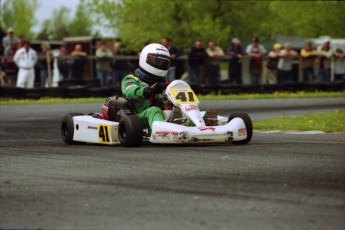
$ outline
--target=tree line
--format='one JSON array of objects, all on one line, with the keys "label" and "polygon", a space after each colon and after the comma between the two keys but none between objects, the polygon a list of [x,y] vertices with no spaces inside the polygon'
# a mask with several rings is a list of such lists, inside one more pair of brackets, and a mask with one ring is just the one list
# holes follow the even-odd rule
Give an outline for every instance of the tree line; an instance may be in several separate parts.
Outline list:
[{"label": "tree line", "polygon": [[336,38],[345,38],[345,30],[344,16],[345,8],[345,1],[252,1],[204,0],[80,0],[75,16],[70,17],[70,9],[63,7],[55,10],[49,19],[43,21],[39,32],[35,35],[32,30],[33,26],[39,20],[33,16],[40,3],[36,0],[7,0],[1,7],[1,27],[4,31],[9,27],[14,27],[17,34],[23,34],[30,39],[49,40],[61,40],[65,37],[74,36],[91,36],[100,37],[102,29],[113,35],[112,38],[120,38],[131,49],[140,50],[146,41],[160,42],[163,37],[170,37],[175,45],[184,50],[191,46],[197,38],[205,42],[213,39],[219,46],[227,47],[233,37],[237,37],[244,41],[250,41],[253,36],[258,37],[262,40],[272,40],[279,34],[312,38],[326,35]]}]

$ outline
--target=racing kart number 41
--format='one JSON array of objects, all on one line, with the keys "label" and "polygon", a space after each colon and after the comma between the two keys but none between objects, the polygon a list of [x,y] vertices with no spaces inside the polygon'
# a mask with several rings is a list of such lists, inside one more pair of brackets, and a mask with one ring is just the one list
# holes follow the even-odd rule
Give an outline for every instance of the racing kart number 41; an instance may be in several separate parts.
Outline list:
[{"label": "racing kart number 41", "polygon": [[[181,80],[173,80],[167,87],[165,91],[166,99],[172,106],[163,110],[166,121],[154,121],[152,125],[152,130],[148,128],[144,128],[142,123],[136,114],[132,104],[129,100],[121,96],[108,97],[102,107],[102,113],[92,113],[88,114],[76,113],[70,113],[64,116],[61,125],[61,135],[64,142],[68,144],[79,143],[77,142],[111,145],[121,145],[127,147],[133,147],[140,146],[144,140],[151,143],[164,144],[207,143],[229,143],[241,145],[247,144],[251,141],[253,130],[251,118],[245,113],[232,113],[229,117],[225,117],[215,114],[213,118],[207,118],[207,111],[200,111],[198,106],[199,100],[197,96],[188,84]],[[171,114],[178,110],[183,116],[177,120],[171,120]],[[207,119],[213,119],[213,123],[207,122]]]}]

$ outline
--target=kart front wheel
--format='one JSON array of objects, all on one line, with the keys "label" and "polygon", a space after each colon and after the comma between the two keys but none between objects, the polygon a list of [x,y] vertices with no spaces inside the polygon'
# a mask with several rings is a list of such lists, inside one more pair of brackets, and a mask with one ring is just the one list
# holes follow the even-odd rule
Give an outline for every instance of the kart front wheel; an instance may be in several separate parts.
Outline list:
[{"label": "kart front wheel", "polygon": [[141,145],[143,141],[143,129],[141,121],[136,115],[129,115],[121,118],[120,122],[119,120],[118,133],[119,139],[121,144],[126,147],[137,147]]},{"label": "kart front wheel", "polygon": [[63,141],[67,144],[74,144],[75,142],[73,141],[74,129],[73,117],[76,116],[80,116],[85,114],[79,113],[70,113],[66,115],[63,118],[61,125],[61,134]]},{"label": "kart front wheel", "polygon": [[243,140],[239,141],[231,141],[232,144],[239,145],[243,145],[247,144],[251,141],[253,132],[253,127],[251,119],[249,115],[245,113],[234,113],[230,115],[228,121],[229,122],[233,119],[237,117],[242,119],[243,120],[246,127],[247,133],[247,138]]}]

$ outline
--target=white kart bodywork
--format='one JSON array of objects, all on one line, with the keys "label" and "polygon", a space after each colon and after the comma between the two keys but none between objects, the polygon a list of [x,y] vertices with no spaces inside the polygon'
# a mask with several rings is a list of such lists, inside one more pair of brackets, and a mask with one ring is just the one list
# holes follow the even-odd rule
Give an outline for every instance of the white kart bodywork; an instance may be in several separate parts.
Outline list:
[{"label": "white kart bodywork", "polygon": [[[150,143],[172,144],[183,143],[223,143],[233,141],[239,141],[247,139],[247,131],[245,123],[242,119],[237,117],[228,122],[228,118],[222,116],[218,116],[218,126],[206,126],[203,117],[205,112],[201,112],[198,106],[199,100],[188,84],[180,80],[175,80],[169,84],[166,90],[166,94],[168,98],[175,106],[180,108],[185,118],[193,122],[194,126],[186,126],[191,122],[186,122],[182,125],[164,121],[155,121],[153,124],[151,135],[146,137]],[[74,131],[73,140],[76,141],[89,143],[106,144],[111,145],[120,144],[119,136],[118,132],[119,122],[110,121],[96,118],[88,115],[73,116]],[[169,111],[163,111],[167,121],[169,115]]]},{"label": "white kart bodywork", "polygon": [[74,116],[73,119],[74,127],[74,131],[73,140],[76,141],[90,143],[108,144],[111,145],[116,144],[120,144],[118,136],[118,129],[119,123],[111,121],[99,119],[86,115],[80,116]]}]

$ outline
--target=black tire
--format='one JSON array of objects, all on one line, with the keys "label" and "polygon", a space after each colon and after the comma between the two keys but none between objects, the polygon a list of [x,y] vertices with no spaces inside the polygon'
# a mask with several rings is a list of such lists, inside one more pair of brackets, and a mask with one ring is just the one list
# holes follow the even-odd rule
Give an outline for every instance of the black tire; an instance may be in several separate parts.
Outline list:
[{"label": "black tire", "polygon": [[73,117],[76,116],[85,115],[82,113],[71,113],[64,116],[61,125],[61,134],[63,141],[67,144],[73,144],[77,142],[73,141],[74,129]]},{"label": "black tire", "polygon": [[243,145],[247,144],[251,141],[253,133],[253,127],[251,119],[249,115],[245,113],[234,113],[229,116],[228,122],[237,117],[242,119],[244,121],[247,131],[247,137],[245,140],[237,141],[231,141],[232,144],[239,145]]},{"label": "black tire", "polygon": [[119,122],[118,133],[119,139],[121,144],[126,147],[137,147],[141,145],[143,141],[143,127],[141,122],[139,118],[135,115],[130,115],[126,116],[123,116]]}]

